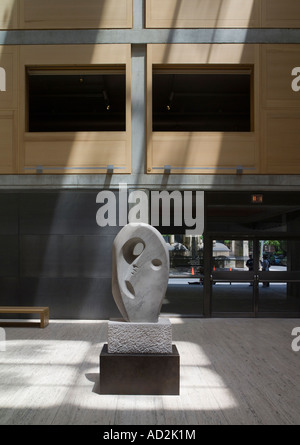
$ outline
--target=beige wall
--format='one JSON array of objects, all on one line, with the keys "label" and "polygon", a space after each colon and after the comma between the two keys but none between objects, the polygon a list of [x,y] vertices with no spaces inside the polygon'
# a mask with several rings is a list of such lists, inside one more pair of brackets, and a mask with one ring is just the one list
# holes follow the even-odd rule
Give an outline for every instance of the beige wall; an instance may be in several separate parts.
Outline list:
[{"label": "beige wall", "polygon": [[[46,173],[106,173],[107,164],[120,168],[120,173],[130,173],[131,169],[131,56],[130,45],[75,45],[70,47],[50,46],[24,46],[20,47],[8,46],[0,46],[0,67],[4,68],[6,75],[6,91],[0,91],[0,173],[35,173],[35,166],[43,166]],[[27,133],[26,128],[27,102],[26,93],[26,66],[61,66],[65,65],[78,66],[100,66],[104,64],[115,65],[122,65],[126,70],[126,92],[127,96],[126,113],[126,132],[75,132],[43,133]],[[105,170],[96,170],[101,166]],[[48,169],[49,165],[55,169]]]},{"label": "beige wall", "polygon": [[294,92],[291,85],[294,78],[291,76],[293,68],[300,65],[300,45],[266,45],[261,48],[261,84],[262,94],[260,107],[262,131],[260,148],[262,155],[262,169],[264,173],[285,174],[300,174],[300,92]]},{"label": "beige wall", "polygon": [[[244,166],[244,174],[300,174],[300,127],[299,123],[300,109],[300,93],[292,90],[292,70],[300,62],[300,45],[218,45],[203,44],[199,45],[149,45],[147,53],[148,104],[147,109],[147,173],[161,173],[164,166],[169,165],[176,168],[172,173],[211,173],[216,174],[233,173],[232,169],[239,166]],[[187,133],[152,132],[152,75],[153,65],[160,65],[174,67],[177,63],[191,66],[204,65],[215,67],[219,64],[238,66],[249,65],[253,67],[254,75],[254,114],[253,131],[248,133],[224,133],[220,132],[206,133],[191,132]]]},{"label": "beige wall", "polygon": [[241,28],[245,27],[258,28],[276,27],[298,28],[300,25],[300,5],[299,0],[194,0],[146,0],[146,26],[149,28],[193,28],[200,27]]},{"label": "beige wall", "polygon": [[[74,45],[68,46],[24,46],[20,48],[19,121],[19,173],[33,172],[27,169],[36,166],[54,166],[53,170],[47,168],[46,173],[106,173],[106,170],[94,170],[98,167],[106,167],[110,164],[122,169],[120,173],[130,173],[131,169],[131,54],[130,45]],[[47,133],[26,133],[26,90],[25,67],[46,65],[59,66],[85,66],[118,65],[122,64],[126,69],[126,92],[127,96],[126,113],[126,132],[71,132]],[[58,167],[68,169],[59,171],[54,170]]]},{"label": "beige wall", "polygon": [[[217,174],[232,173],[231,167],[243,165],[244,173],[271,174],[300,174],[300,124],[300,93],[292,90],[292,69],[300,64],[300,45],[255,45],[219,44],[179,45],[148,45],[147,52],[147,173],[161,173],[164,165],[189,168],[173,171],[177,173],[212,173]],[[0,67],[4,68],[6,75],[6,91],[0,91],[0,173],[35,173],[32,169],[39,165],[56,167],[51,173],[95,173],[94,167],[105,167],[112,164],[122,169],[117,173],[131,173],[131,141],[131,54],[130,45],[124,45],[20,46],[0,46]],[[177,64],[195,65],[251,65],[254,70],[254,130],[249,133],[174,133],[152,132],[152,74],[153,64],[173,67]],[[102,64],[122,64],[126,69],[127,96],[126,132],[77,132],[55,133],[27,133],[26,128],[26,66],[49,65],[57,66],[66,65],[98,65]],[[107,173],[105,169],[98,173]]]},{"label": "beige wall", "polygon": [[[300,28],[300,0],[161,0],[146,0],[146,8],[145,15],[147,28],[168,28],[225,27],[232,28],[236,27],[289,28]],[[35,29],[122,28],[132,28],[132,0],[73,0],[0,0],[0,29]]]},{"label": "beige wall", "polygon": [[0,29],[63,29],[72,28],[76,29],[81,28],[132,28],[132,0],[85,0],[84,2],[81,0],[1,0],[0,5]]},{"label": "beige wall", "polygon": [[2,47],[0,45],[0,65],[5,71],[5,90],[0,92],[0,173],[15,173],[17,170],[18,146],[18,121],[19,93],[18,89],[19,73],[18,67],[19,61],[19,50],[16,46]]},{"label": "beige wall", "polygon": [[254,97],[254,131],[247,133],[197,132],[180,133],[152,132],[152,111],[151,107],[152,87],[151,82],[153,65],[176,66],[176,64],[185,64],[190,66],[209,65],[215,67],[221,64],[231,65],[235,67],[242,66],[259,66],[259,45],[249,45],[245,49],[244,45],[213,45],[201,44],[199,45],[150,45],[147,52],[148,68],[147,76],[148,84],[147,126],[148,130],[147,145],[147,171],[153,173],[162,172],[157,169],[169,165],[176,168],[176,173],[193,173],[197,174],[214,173],[233,173],[232,168],[242,165],[245,169],[245,173],[260,173],[259,146],[260,123],[259,118],[259,73],[254,68],[254,82],[255,86]]},{"label": "beige wall", "polygon": [[[245,169],[244,173],[271,174],[300,174],[299,144],[300,140],[300,92],[294,92],[291,87],[293,68],[300,65],[300,45],[187,44],[168,45],[147,45],[147,173],[160,173],[163,165],[183,166],[189,168],[175,173],[233,173],[229,167],[242,165]],[[0,46],[0,67],[6,72],[6,90],[0,92],[0,173],[34,173],[27,168],[43,165],[63,169],[52,173],[95,172],[92,168],[112,164],[123,169],[119,173],[131,173],[131,81],[131,45],[72,45],[18,46]],[[171,67],[177,64],[196,65],[252,65],[254,72],[254,114],[253,131],[249,133],[183,133],[179,134],[152,132],[152,73],[153,63]],[[127,107],[126,112],[126,132],[27,133],[26,128],[26,66],[37,65],[98,65],[102,64],[123,64],[126,68]],[[155,28],[162,27],[300,27],[300,0],[198,0],[146,0],[146,26]],[[72,9],[69,0],[0,0],[0,29],[132,28],[132,0],[72,0]]]}]

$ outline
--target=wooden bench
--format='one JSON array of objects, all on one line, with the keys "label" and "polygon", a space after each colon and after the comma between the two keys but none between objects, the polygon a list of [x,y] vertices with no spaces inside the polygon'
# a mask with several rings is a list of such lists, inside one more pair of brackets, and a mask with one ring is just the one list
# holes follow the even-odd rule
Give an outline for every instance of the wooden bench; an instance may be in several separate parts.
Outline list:
[{"label": "wooden bench", "polygon": [[49,323],[49,307],[30,307],[8,306],[0,306],[0,314],[40,314],[40,320],[38,323],[33,321],[33,322],[29,321],[29,322],[8,321],[0,320],[0,326],[38,326],[41,328],[45,328]]}]

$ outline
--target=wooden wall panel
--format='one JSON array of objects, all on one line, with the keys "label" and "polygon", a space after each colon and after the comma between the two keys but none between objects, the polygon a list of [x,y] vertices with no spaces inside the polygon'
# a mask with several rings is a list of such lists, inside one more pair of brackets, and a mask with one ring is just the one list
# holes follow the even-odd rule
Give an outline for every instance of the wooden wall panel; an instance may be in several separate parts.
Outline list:
[{"label": "wooden wall panel", "polygon": [[[195,28],[199,27],[210,28],[216,27],[241,28],[300,28],[300,9],[299,0],[162,0],[146,0],[146,27],[151,28]],[[0,0],[0,29],[24,29],[109,28],[131,28],[133,23],[132,15],[133,11],[132,0],[45,0]]]},{"label": "wooden wall panel", "polygon": [[146,26],[149,28],[195,28],[199,27],[210,28],[261,28],[300,28],[300,7],[299,0],[189,0],[164,0],[163,2],[159,0],[146,0]]},{"label": "wooden wall panel", "polygon": [[[257,173],[256,162],[255,139],[254,135],[242,134],[237,135],[220,133],[184,134],[176,134],[156,133],[153,137],[153,154],[152,161],[155,173],[155,167],[161,167],[165,165],[170,165],[176,168],[172,173],[182,173],[187,174],[191,173],[202,174],[210,173],[214,174],[223,173],[229,173],[234,174],[238,166],[243,166],[245,169],[245,173]],[[162,173],[163,169],[158,172]]]},{"label": "wooden wall panel", "polygon": [[[117,141],[113,136],[111,140],[79,141],[74,134],[74,140],[56,141],[56,142],[41,140],[42,141],[28,139],[25,143],[25,168],[30,173],[34,172],[36,166],[43,166],[45,173],[106,173],[106,168],[109,164],[121,166],[126,170],[126,141]],[[118,170],[119,174],[123,172]]]},{"label": "wooden wall panel", "polygon": [[300,28],[300,4],[299,0],[262,0],[262,27],[279,28]]},{"label": "wooden wall panel", "polygon": [[261,71],[262,99],[260,104],[261,122],[261,142],[260,147],[262,159],[262,167],[264,173],[271,174],[300,174],[300,100],[300,92],[293,91],[292,86],[292,69],[300,65],[300,45],[263,45],[261,49]]},{"label": "wooden wall panel", "polygon": [[[95,170],[88,170],[89,167],[105,167],[112,164],[116,167],[123,168],[117,173],[131,173],[131,54],[130,45],[72,45],[71,47],[51,46],[23,46],[20,50],[20,69],[23,74],[20,78],[20,173],[33,173],[27,169],[41,165],[48,172],[52,172],[47,168],[53,166],[61,168],[53,171],[53,173],[65,173],[66,169],[71,173],[95,173]],[[66,133],[62,132],[44,133],[30,133],[26,131],[26,117],[27,113],[25,71],[27,66],[88,66],[115,65],[125,64],[126,70],[126,92],[127,96],[126,107],[126,132],[84,132]],[[106,170],[101,170],[96,172],[106,174]],[[83,170],[76,170],[71,167],[79,167]]]},{"label": "wooden wall panel", "polygon": [[21,28],[30,29],[87,28],[132,28],[132,0],[58,0],[20,0],[20,24]]},{"label": "wooden wall panel", "polygon": [[209,27],[238,27],[260,27],[260,5],[258,0],[162,0],[146,0],[146,26],[149,28],[186,28]]},{"label": "wooden wall panel", "polygon": [[153,45],[148,45],[148,62],[155,64],[251,64],[255,61],[257,50],[257,45],[231,44],[178,44],[174,45],[170,44],[157,44]]},{"label": "wooden wall panel", "polygon": [[244,173],[260,173],[259,156],[259,130],[260,122],[258,110],[259,104],[259,69],[254,69],[255,83],[254,97],[255,111],[254,131],[247,133],[226,133],[220,132],[206,133],[192,132],[188,133],[164,132],[152,132],[152,75],[153,65],[161,65],[173,67],[178,64],[186,64],[190,66],[201,64],[213,66],[217,64],[231,64],[235,67],[240,64],[249,64],[257,67],[259,63],[259,47],[255,45],[249,45],[245,49],[244,45],[199,45],[148,45],[147,82],[147,173],[162,173],[164,165],[170,165],[174,167],[185,167],[180,170],[174,170],[173,173],[193,173],[197,174],[210,173],[233,173],[232,169],[242,165],[245,169]]},{"label": "wooden wall panel", "polygon": [[297,111],[268,111],[263,114],[264,142],[262,148],[265,158],[265,173],[270,174],[300,174],[300,124],[300,109]]},{"label": "wooden wall panel", "polygon": [[5,73],[2,73],[5,78],[5,91],[0,91],[0,109],[15,109],[18,105],[18,48],[14,46],[0,46],[0,67],[4,69]]},{"label": "wooden wall panel", "polygon": [[102,45],[31,45],[25,45],[20,47],[20,56],[21,66],[32,65],[56,65],[77,65],[126,64],[131,57],[130,45],[108,44]]},{"label": "wooden wall panel", "polygon": [[0,46],[0,65],[1,71],[0,75],[1,79],[0,84],[0,152],[0,173],[2,174],[17,173],[16,167],[17,147],[17,137],[18,131],[17,122],[18,96],[19,98],[18,83],[19,76],[18,63],[18,57],[19,51],[17,47],[13,46]]},{"label": "wooden wall panel", "polygon": [[0,173],[16,173],[16,167],[15,163],[16,159],[16,133],[17,129],[16,126],[15,113],[12,111],[0,111]]},{"label": "wooden wall panel", "polygon": [[262,45],[262,88],[263,98],[262,107],[285,107],[289,106],[294,107],[300,107],[300,93],[294,92],[291,86],[293,78],[292,73],[293,68],[300,66],[300,45]]},{"label": "wooden wall panel", "polygon": [[1,0],[0,5],[0,29],[14,29],[18,28],[18,11],[19,5],[18,0]]}]

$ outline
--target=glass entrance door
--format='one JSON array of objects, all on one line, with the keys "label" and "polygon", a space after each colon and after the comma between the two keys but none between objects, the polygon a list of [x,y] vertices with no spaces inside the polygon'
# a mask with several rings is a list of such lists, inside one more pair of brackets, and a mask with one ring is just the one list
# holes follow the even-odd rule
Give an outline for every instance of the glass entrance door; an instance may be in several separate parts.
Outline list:
[{"label": "glass entrance door", "polygon": [[253,316],[255,311],[257,290],[256,292],[257,283],[256,279],[257,275],[257,255],[255,255],[255,244],[253,240],[247,240],[239,238],[225,240],[221,239],[215,240],[211,240],[211,249],[212,253],[211,258],[211,311],[213,315],[229,313],[242,315]]},{"label": "glass entrance door", "polygon": [[258,316],[264,316],[268,314],[275,316],[289,315],[293,316],[300,312],[300,239],[291,238],[285,239],[277,239],[260,240],[259,243],[260,266],[258,274]]},{"label": "glass entrance door", "polygon": [[211,270],[210,281],[211,311],[212,315],[252,316],[256,317],[271,316],[299,316],[300,312],[300,239],[278,237],[271,239],[259,239],[254,237],[250,239],[235,238],[229,239],[211,239]]}]

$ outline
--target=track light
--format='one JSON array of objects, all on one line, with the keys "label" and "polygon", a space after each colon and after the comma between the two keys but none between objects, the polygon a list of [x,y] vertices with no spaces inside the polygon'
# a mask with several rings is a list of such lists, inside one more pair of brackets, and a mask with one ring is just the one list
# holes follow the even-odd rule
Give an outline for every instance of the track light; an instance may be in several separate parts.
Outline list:
[{"label": "track light", "polygon": [[106,110],[109,111],[110,111],[110,105],[108,95],[106,91],[107,90],[103,90],[103,94],[106,105]]},{"label": "track light", "polygon": [[171,109],[171,104],[173,100],[174,96],[174,92],[172,90],[169,96],[169,102],[166,107],[167,111],[170,111]]}]

